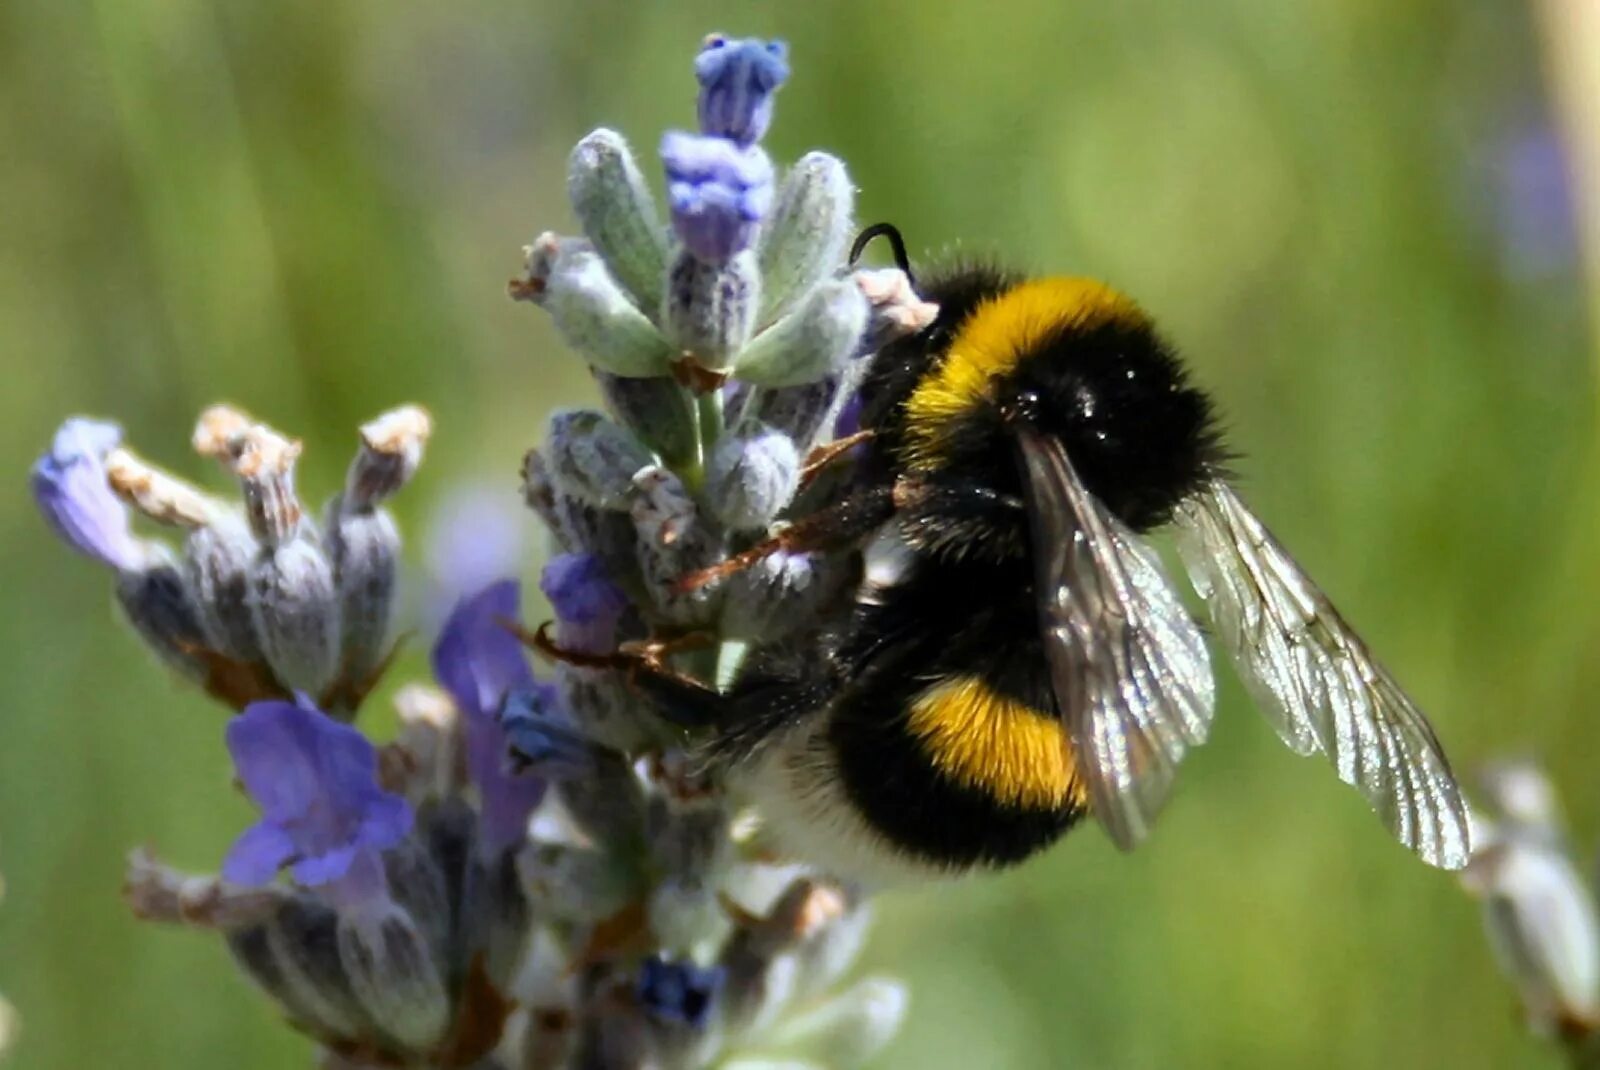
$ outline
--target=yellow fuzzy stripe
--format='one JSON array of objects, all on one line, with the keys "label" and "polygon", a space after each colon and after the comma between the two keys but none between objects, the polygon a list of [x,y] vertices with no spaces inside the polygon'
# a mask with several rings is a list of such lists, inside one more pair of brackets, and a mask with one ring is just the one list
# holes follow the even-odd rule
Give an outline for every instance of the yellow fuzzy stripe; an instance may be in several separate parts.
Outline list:
[{"label": "yellow fuzzy stripe", "polygon": [[908,727],[936,768],[952,780],[985,793],[1003,803],[1034,809],[1056,809],[1070,803],[1081,807],[1086,798],[1083,786],[1077,779],[1071,742],[1062,723],[1056,718],[999,693],[976,677],[955,677],[938,683],[915,700],[909,711]]},{"label": "yellow fuzzy stripe", "polygon": [[1020,284],[983,303],[963,322],[941,362],[917,385],[906,404],[908,463],[917,470],[935,470],[942,462],[944,437],[951,422],[988,395],[994,381],[1015,369],[1020,361],[1065,328],[1090,329],[1116,319],[1144,325],[1147,317],[1130,299],[1099,282],[1083,278],[1056,277],[1033,280]]}]

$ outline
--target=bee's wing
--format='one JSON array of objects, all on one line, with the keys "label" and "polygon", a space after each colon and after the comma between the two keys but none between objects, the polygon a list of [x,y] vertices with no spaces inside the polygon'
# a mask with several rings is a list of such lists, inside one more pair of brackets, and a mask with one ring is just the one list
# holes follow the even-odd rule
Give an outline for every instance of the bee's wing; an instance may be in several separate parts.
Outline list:
[{"label": "bee's wing", "polygon": [[1154,554],[1085,488],[1058,442],[1024,431],[1019,437],[1029,492],[1043,634],[1056,698],[1067,723],[1081,774],[1089,781],[1093,812],[1120,848],[1129,849],[1143,839],[1167,795],[1177,766],[1188,747],[1204,741],[1213,713],[1213,682],[1204,638],[1179,601]]},{"label": "bee's wing", "polygon": [[1207,603],[1219,637],[1233,657],[1250,692],[1288,746],[1300,754],[1325,752],[1344,781],[1360,788],[1391,832],[1429,864],[1449,869],[1462,868],[1470,857],[1471,829],[1468,808],[1429,722],[1279,543],[1227,484],[1217,479],[1178,509],[1179,547],[1195,587]]}]

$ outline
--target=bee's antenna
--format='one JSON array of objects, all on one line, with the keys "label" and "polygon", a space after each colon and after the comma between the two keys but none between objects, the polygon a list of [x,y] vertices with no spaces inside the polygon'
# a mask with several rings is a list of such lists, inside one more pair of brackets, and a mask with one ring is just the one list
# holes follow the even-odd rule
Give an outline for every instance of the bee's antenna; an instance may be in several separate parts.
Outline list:
[{"label": "bee's antenna", "polygon": [[895,264],[906,276],[914,287],[915,281],[909,261],[904,240],[898,228],[886,221],[867,226],[857,235],[850,252],[849,261],[852,266],[858,261],[867,246],[876,238],[883,237],[889,241]]}]

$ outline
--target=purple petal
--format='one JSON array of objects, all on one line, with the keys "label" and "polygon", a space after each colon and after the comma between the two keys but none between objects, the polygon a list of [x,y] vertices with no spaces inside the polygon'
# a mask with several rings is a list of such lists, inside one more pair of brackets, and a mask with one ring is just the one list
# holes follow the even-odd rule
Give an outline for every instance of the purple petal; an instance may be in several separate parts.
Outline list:
[{"label": "purple petal", "polygon": [[770,126],[774,106],[773,93],[788,79],[787,46],[781,41],[768,42],[758,39],[732,41],[720,36],[710,37],[695,60],[695,74],[701,86],[698,109],[702,133],[729,138],[746,146],[760,139]]},{"label": "purple petal", "polygon": [[593,775],[598,769],[598,748],[587,737],[567,726],[554,711],[555,697],[552,691],[523,691],[509,696],[501,713],[500,724],[504,731],[509,756],[512,762],[548,780],[569,780]]},{"label": "purple petal", "polygon": [[604,653],[615,648],[617,627],[630,605],[627,595],[611,581],[600,558],[591,554],[561,554],[551,560],[541,574],[540,587],[551,603],[559,621],[559,638],[564,646],[591,653]]},{"label": "purple petal", "polygon": [[669,205],[676,234],[694,256],[709,263],[721,263],[748,246],[754,237],[755,227],[770,209],[773,195],[773,175],[770,161],[759,148],[742,148],[727,139],[670,132],[662,138],[660,150],[667,176]]},{"label": "purple petal", "polygon": [[529,818],[542,800],[546,789],[546,782],[537,776],[512,774],[506,767],[508,748],[506,733],[495,720],[485,717],[471,720],[466,725],[468,770],[470,779],[478,788],[481,801],[480,824],[480,845],[485,854],[492,857],[507,848],[518,844],[525,837]]},{"label": "purple petal", "polygon": [[532,685],[534,679],[519,640],[505,627],[505,622],[519,622],[520,587],[516,581],[503,581],[459,602],[444,625],[431,657],[436,678],[467,717],[491,717],[506,692]]},{"label": "purple petal", "polygon": [[236,844],[229,861],[241,873],[258,879],[293,860],[292,875],[304,885],[322,885],[342,878],[358,852],[375,852],[395,845],[410,832],[414,816],[407,801],[383,790],[378,786],[375,748],[356,730],[304,704],[282,701],[253,702],[227,725],[226,740],[245,790],[263,811],[263,821]]},{"label": "purple petal", "polygon": [[65,421],[56,433],[50,451],[37,460],[30,474],[30,488],[37,504],[48,523],[70,547],[117,570],[132,570],[142,562],[144,554],[130,530],[128,510],[107,485],[104,458],[120,443],[121,431],[115,424],[78,417]]},{"label": "purple petal", "polygon": [[330,883],[344,876],[350,869],[358,853],[365,849],[354,843],[347,843],[322,853],[307,856],[291,866],[291,875],[297,883],[307,887],[314,887]]},{"label": "purple petal", "polygon": [[241,885],[258,886],[270,883],[279,871],[293,859],[297,852],[292,838],[279,826],[268,821],[262,821],[247,830],[237,838],[222,864],[221,873],[225,880]]},{"label": "purple petal", "polygon": [[411,832],[415,819],[414,811],[404,798],[397,795],[383,794],[366,807],[365,814],[355,836],[356,842],[374,850],[382,851],[397,845]]},{"label": "purple petal", "polygon": [[252,703],[228,723],[224,736],[238,776],[249,796],[269,818],[283,820],[307,813],[321,793],[313,717],[318,716],[289,701],[271,700]]}]

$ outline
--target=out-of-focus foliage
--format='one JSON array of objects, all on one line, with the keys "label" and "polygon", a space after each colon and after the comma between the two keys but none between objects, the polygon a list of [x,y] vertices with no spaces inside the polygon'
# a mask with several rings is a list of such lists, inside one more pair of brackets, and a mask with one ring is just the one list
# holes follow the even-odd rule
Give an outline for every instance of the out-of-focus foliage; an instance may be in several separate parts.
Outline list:
[{"label": "out-of-focus foliage", "polygon": [[[1547,118],[1534,35],[1518,5],[1247,1],[950,5],[809,0],[804,4],[444,3],[9,0],[0,10],[0,456],[14,491],[0,500],[0,822],[9,892],[0,920],[0,986],[24,1020],[18,1067],[300,1066],[310,1047],[270,1019],[209,939],[135,925],[116,896],[124,851],[149,837],[175,862],[212,867],[250,814],[230,788],[218,712],[146,662],[110,615],[103,576],[52,543],[24,494],[25,468],[67,412],[117,416],[147,456],[184,468],[188,427],[202,404],[224,397],[308,436],[302,483],[315,499],[335,487],[359,421],[406,399],[428,404],[438,427],[429,467],[400,509],[418,537],[455,483],[487,476],[513,497],[518,459],[551,407],[592,396],[545,321],[503,296],[521,244],[542,228],[572,229],[562,189],[567,148],[593,125],[616,126],[650,153],[657,130],[693,124],[685,56],[709,29],[788,37],[797,65],[771,149],[781,159],[824,145],[850,162],[864,216],[899,223],[918,252],[1000,253],[1026,267],[1100,275],[1141,298],[1222,401],[1251,499],[1429,709],[1458,764],[1514,748],[1541,752],[1556,783],[1592,783],[1600,672],[1600,520],[1593,411],[1595,359],[1565,215],[1560,154],[1540,160]],[[1455,880],[1417,865],[1321,765],[1286,753],[1229,680],[1213,743],[1192,755],[1158,835],[1127,858],[1087,830],[1021,872],[885,898],[872,953],[913,982],[913,1013],[884,1065],[912,1067],[1553,1066],[1524,1030]],[[1600,800],[1574,791],[1575,827],[1600,825]],[[427,548],[412,538],[420,619]]]}]

